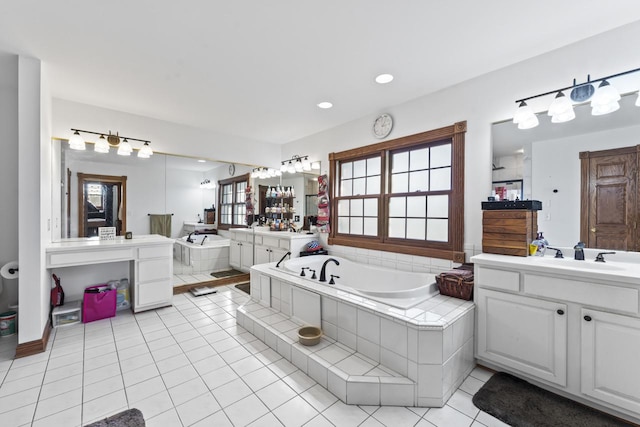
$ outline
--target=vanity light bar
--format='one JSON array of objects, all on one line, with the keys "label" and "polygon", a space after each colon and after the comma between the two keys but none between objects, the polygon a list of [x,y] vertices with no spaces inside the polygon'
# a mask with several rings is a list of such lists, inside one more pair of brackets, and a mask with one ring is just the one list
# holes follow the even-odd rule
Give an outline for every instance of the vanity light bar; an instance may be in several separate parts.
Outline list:
[{"label": "vanity light bar", "polygon": [[84,140],[81,136],[79,132],[101,136],[99,140],[94,147],[94,151],[101,153],[108,153],[108,146],[119,146],[118,154],[123,155],[130,155],[132,150],[128,141],[130,140],[137,141],[144,143],[143,147],[138,151],[138,157],[143,158],[149,158],[153,153],[153,152],[149,145],[152,141],[134,138],[130,137],[122,136],[117,133],[113,135],[110,130],[108,133],[83,130],[72,128],[70,130],[74,132],[69,141],[70,148],[78,150],[84,150],[85,144]]}]

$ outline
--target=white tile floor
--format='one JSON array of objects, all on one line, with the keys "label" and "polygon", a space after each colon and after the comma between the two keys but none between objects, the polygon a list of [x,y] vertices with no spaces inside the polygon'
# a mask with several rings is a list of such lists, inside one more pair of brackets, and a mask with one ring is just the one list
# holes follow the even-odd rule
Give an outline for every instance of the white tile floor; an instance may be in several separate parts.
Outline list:
[{"label": "white tile floor", "polygon": [[476,368],[443,408],[414,408],[346,405],[253,336],[235,324],[235,309],[249,297],[231,286],[219,288],[218,293],[196,298],[189,294],[175,295],[173,307],[137,314],[119,312],[115,318],[59,328],[53,331],[46,353],[14,360],[16,337],[0,338],[0,426],[80,426],[133,407],[142,410],[148,426],[318,426],[417,426],[421,427],[500,426],[506,425],[474,407],[470,398],[491,375],[487,371]]}]

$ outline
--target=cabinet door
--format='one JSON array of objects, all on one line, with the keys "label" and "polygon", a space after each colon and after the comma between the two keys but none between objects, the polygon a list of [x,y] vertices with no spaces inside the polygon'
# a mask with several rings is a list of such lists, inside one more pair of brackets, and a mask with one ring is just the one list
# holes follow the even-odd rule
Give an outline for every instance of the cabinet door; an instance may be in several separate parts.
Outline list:
[{"label": "cabinet door", "polygon": [[586,309],[581,309],[581,392],[597,399],[640,414],[640,371],[638,367],[638,356],[640,352],[640,319],[636,318]]},{"label": "cabinet door", "polygon": [[478,289],[478,329],[477,348],[478,358],[483,359],[562,386],[566,386],[567,350],[567,305],[507,293]]},{"label": "cabinet door", "polygon": [[241,247],[241,269],[245,271],[249,271],[249,270],[253,264],[254,254],[254,245],[248,242],[244,242]]},{"label": "cabinet door", "polygon": [[235,240],[231,240],[230,244],[229,253],[229,263],[232,267],[237,268],[241,268],[241,244]]},{"label": "cabinet door", "polygon": [[255,248],[255,263],[256,265],[261,264],[263,264],[271,262],[271,250],[269,247],[261,245],[256,245]]}]

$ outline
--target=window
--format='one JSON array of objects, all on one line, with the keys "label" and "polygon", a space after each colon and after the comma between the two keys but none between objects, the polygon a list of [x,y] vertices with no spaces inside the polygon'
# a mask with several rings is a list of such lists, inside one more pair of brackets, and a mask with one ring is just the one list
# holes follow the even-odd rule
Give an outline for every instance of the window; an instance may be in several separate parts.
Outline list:
[{"label": "window", "polygon": [[466,130],[466,121],[451,126],[369,146],[330,154],[332,208],[331,217],[333,225],[329,239],[329,243],[449,259],[459,262],[464,261],[463,242],[464,178],[464,134]]},{"label": "window", "polygon": [[228,229],[234,226],[246,226],[246,216],[245,191],[248,185],[249,174],[221,181],[218,182],[219,194],[219,208],[218,229]]}]

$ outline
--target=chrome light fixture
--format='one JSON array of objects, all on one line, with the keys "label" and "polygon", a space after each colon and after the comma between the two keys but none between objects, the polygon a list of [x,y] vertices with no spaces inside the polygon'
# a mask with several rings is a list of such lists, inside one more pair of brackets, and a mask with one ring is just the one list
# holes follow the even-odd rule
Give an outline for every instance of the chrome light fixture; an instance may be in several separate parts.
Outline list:
[{"label": "chrome light fixture", "polygon": [[[573,85],[521,99],[515,101],[518,106],[512,121],[517,124],[519,129],[529,129],[539,125],[539,121],[536,115],[526,102],[532,99],[556,94],[555,98],[551,104],[548,111],[552,123],[562,123],[575,119],[575,114],[572,101],[579,103],[591,100],[592,115],[597,116],[611,113],[621,108],[618,101],[622,98],[619,93],[608,80],[640,71],[640,68],[630,70],[593,80],[591,80],[589,74],[586,82],[578,84],[573,79]],[[571,90],[569,99],[563,94],[566,90]],[[640,94],[635,105],[640,107]],[[597,89],[591,84],[600,82]]]},{"label": "chrome light fixture", "polygon": [[99,135],[99,139],[94,145],[94,151],[98,153],[105,154],[109,152],[111,147],[118,147],[117,154],[127,156],[131,155],[133,149],[129,140],[142,142],[143,146],[138,151],[138,158],[148,158],[153,155],[153,151],[150,146],[150,141],[121,136],[117,132],[114,136],[110,130],[108,133],[83,130],[71,128],[73,134],[69,139],[69,148],[76,150],[86,150],[86,142],[80,133]]}]

